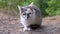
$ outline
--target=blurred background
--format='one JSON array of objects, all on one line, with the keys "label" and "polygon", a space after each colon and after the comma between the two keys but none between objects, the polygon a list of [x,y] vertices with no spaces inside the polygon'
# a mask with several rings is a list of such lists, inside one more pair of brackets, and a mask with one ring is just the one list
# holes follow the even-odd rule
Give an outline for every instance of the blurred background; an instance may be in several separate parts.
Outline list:
[{"label": "blurred background", "polygon": [[44,18],[46,16],[50,16],[59,15],[60,13],[60,0],[0,0],[0,10],[3,9],[4,10],[8,10],[8,12],[12,12],[10,13],[18,15],[19,13],[19,9],[18,11],[17,5],[25,6],[31,4],[29,3],[34,2],[36,6],[37,5],[39,7],[42,12]]},{"label": "blurred background", "polygon": [[[33,34],[40,34],[41,33],[41,34],[60,34],[60,0],[0,0],[0,34],[23,34],[22,30],[23,29],[21,23],[20,23],[20,19],[19,19],[20,17],[19,17],[19,11],[17,5],[20,5],[20,6],[26,6],[29,5],[31,2],[34,2],[34,3],[37,7],[40,8],[41,12],[42,12],[42,16],[43,16],[42,27],[41,30],[37,32],[36,30],[35,32],[31,32],[29,31],[29,32],[27,32],[26,34],[30,34],[33,33]],[[45,18],[45,17],[47,17]],[[51,16],[52,16],[52,17]],[[25,33],[24,33],[25,34]]]}]

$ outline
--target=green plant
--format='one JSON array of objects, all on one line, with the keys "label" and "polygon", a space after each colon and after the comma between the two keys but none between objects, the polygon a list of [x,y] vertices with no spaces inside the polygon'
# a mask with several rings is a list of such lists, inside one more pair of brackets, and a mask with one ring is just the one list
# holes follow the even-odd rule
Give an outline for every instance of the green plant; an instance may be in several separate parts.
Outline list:
[{"label": "green plant", "polygon": [[48,9],[47,7],[46,12],[49,13],[47,14],[51,16],[60,14],[60,0],[51,0],[47,2],[48,5]]}]

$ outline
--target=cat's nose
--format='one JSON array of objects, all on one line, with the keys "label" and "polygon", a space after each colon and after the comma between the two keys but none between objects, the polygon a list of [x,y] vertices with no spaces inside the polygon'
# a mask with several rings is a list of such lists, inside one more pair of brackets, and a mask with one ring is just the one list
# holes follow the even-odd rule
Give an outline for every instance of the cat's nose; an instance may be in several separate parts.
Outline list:
[{"label": "cat's nose", "polygon": [[29,18],[29,14],[28,13],[27,18]]},{"label": "cat's nose", "polygon": [[26,16],[25,19],[29,19],[29,16]]},{"label": "cat's nose", "polygon": [[30,16],[27,16],[27,20],[29,17]]}]

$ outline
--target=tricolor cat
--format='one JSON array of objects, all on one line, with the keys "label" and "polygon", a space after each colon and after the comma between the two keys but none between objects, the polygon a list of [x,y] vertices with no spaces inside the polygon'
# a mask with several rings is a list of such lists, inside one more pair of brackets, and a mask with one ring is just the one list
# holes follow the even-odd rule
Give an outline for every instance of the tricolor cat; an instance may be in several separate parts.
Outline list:
[{"label": "tricolor cat", "polygon": [[37,6],[35,5],[34,5],[33,1],[30,5],[26,6],[19,6],[18,4],[18,6],[20,13],[20,22],[24,27],[23,31],[27,31],[34,30],[40,27],[42,22],[42,17],[41,12]]}]

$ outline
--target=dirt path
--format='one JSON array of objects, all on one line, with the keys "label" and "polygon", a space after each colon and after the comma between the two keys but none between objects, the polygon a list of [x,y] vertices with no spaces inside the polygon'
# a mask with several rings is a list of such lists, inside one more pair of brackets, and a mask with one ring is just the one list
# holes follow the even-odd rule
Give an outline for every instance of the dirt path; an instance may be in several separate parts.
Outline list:
[{"label": "dirt path", "polygon": [[22,31],[21,24],[19,22],[19,18],[15,16],[8,16],[7,14],[1,13],[0,14],[0,34],[60,34],[60,15],[51,17],[43,18],[42,27],[41,29],[35,31],[23,32]]}]

